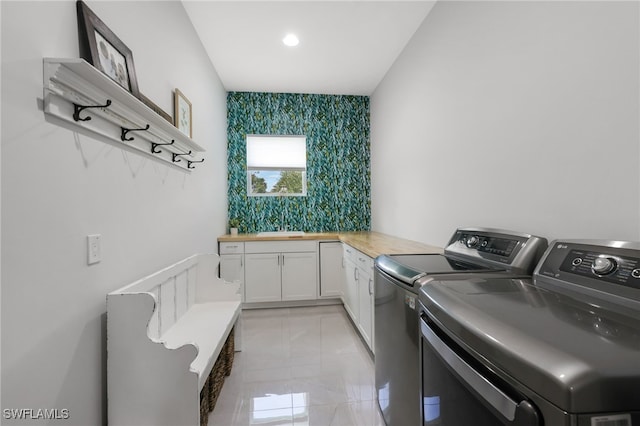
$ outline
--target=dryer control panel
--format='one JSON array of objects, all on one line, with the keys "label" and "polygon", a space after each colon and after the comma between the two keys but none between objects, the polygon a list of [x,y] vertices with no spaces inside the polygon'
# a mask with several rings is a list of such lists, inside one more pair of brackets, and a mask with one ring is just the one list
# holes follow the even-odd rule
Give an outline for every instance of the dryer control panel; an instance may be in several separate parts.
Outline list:
[{"label": "dryer control panel", "polygon": [[483,235],[478,233],[471,233],[461,232],[458,240],[460,244],[462,244],[469,248],[474,249],[480,252],[490,253],[507,258],[508,259],[521,242],[521,239],[509,238],[502,238],[494,236]]},{"label": "dryer control panel", "polygon": [[489,228],[458,228],[451,238],[445,250],[446,255],[469,261],[479,261],[520,273],[531,274],[534,268],[547,246],[547,239],[528,234]]}]

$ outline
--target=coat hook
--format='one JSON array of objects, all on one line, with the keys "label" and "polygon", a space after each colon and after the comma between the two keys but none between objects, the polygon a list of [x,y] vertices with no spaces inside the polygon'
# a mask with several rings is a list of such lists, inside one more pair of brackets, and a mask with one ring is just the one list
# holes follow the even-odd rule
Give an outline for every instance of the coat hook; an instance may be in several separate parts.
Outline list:
[{"label": "coat hook", "polygon": [[81,119],[79,115],[84,109],[93,108],[106,108],[110,106],[112,101],[108,99],[105,104],[106,105],[93,105],[85,106],[74,103],[73,102],[74,108],[74,112],[73,117],[74,121],[87,121],[91,120],[91,117],[89,116],[82,118]]},{"label": "coat hook", "polygon": [[158,149],[157,150],[155,149],[159,146],[168,145],[173,145],[175,141],[176,140],[173,140],[169,143],[151,143],[151,153],[156,154],[158,154],[162,152],[162,151]]},{"label": "coat hook", "polygon": [[145,131],[149,129],[151,125],[147,124],[145,128],[131,129],[127,129],[123,127],[121,127],[121,139],[123,142],[126,141],[130,141],[134,140],[134,137],[130,137],[128,139],[126,136],[128,132],[133,131]]},{"label": "coat hook", "polygon": [[187,160],[188,165],[186,166],[190,169],[192,169],[196,168],[191,165],[194,163],[200,163],[204,162],[204,159],[202,159],[198,161],[191,161]]},{"label": "coat hook", "polygon": [[181,159],[176,159],[177,157],[182,156],[191,155],[192,151],[190,150],[188,153],[180,154],[173,153],[172,156],[172,161],[176,163],[181,161]]}]

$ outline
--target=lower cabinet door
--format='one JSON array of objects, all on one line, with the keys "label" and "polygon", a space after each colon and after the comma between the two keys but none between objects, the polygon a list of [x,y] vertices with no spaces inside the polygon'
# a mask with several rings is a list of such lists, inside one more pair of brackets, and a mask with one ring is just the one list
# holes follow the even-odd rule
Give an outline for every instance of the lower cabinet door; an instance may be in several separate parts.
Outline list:
[{"label": "lower cabinet door", "polygon": [[303,252],[299,253],[282,253],[282,300],[308,300],[317,298],[317,254],[314,252]]},{"label": "lower cabinet door", "polygon": [[345,258],[345,288],[343,298],[345,309],[355,324],[358,325],[358,316],[359,312],[358,301],[358,269],[353,261]]},{"label": "lower cabinet door", "polygon": [[373,287],[373,277],[359,268],[360,273],[359,278],[358,296],[359,302],[359,318],[358,327],[363,338],[371,350],[373,351]]},{"label": "lower cabinet door", "polygon": [[220,278],[229,282],[236,282],[240,283],[241,287],[242,301],[245,302],[244,293],[244,254],[224,254],[220,256]]},{"label": "lower cabinet door", "polygon": [[278,253],[267,253],[265,254],[245,254],[245,302],[249,303],[256,302],[265,302],[280,301],[282,296],[281,291],[281,255]]},{"label": "lower cabinet door", "polygon": [[345,277],[343,255],[343,244],[340,242],[319,242],[320,267],[319,282],[319,297],[324,298],[338,298],[343,296],[344,282]]}]

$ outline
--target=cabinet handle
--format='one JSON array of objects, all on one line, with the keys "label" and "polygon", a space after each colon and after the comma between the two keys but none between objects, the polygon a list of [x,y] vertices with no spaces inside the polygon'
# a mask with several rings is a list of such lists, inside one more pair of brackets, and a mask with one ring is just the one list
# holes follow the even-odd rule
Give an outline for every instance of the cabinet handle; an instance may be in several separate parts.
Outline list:
[{"label": "cabinet handle", "polygon": [[242,269],[243,266],[243,262],[244,256],[241,256],[240,261],[240,265]]},{"label": "cabinet handle", "polygon": [[371,285],[373,281],[370,277],[369,282],[369,294],[372,295],[373,295],[373,290]]},{"label": "cabinet handle", "polygon": [[357,268],[354,268],[354,278],[357,282],[359,279],[359,272]]},{"label": "cabinet handle", "polygon": [[286,255],[282,254],[282,266],[284,266],[285,262],[285,256]]}]

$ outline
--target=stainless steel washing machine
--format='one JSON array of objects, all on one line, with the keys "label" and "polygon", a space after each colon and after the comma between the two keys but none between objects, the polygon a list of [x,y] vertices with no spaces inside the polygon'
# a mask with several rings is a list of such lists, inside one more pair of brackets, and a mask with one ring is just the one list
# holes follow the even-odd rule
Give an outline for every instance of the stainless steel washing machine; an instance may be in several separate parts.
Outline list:
[{"label": "stainless steel washing machine", "polygon": [[640,426],[640,244],[616,241],[572,241],[553,241],[538,265],[532,278],[484,277],[480,275],[464,278],[430,280],[420,289],[421,422],[422,426],[493,426],[497,425],[558,426]]}]

